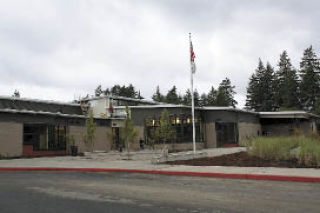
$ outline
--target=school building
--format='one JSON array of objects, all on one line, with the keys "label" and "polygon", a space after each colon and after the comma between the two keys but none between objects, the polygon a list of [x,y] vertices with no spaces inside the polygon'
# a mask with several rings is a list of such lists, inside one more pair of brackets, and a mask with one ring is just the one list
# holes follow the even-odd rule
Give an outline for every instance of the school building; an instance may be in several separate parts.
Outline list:
[{"label": "school building", "polygon": [[[191,107],[182,105],[173,105],[144,100],[113,96],[103,96],[83,99],[77,102],[69,103],[10,97],[0,97],[0,157],[41,156],[70,154],[70,145],[76,145],[80,153],[90,150],[83,140],[83,135],[86,130],[85,121],[91,108],[94,114],[94,119],[97,124],[94,143],[94,150],[107,151],[120,148],[120,129],[123,125],[126,115],[124,106],[129,105],[131,117],[138,132],[138,136],[130,148],[137,150],[153,145],[157,148],[164,144],[154,139],[154,134],[159,124],[161,112],[166,108],[170,116],[170,122],[175,131],[174,141],[167,142],[168,149],[183,150],[192,150],[192,130]],[[245,140],[262,135],[291,135],[298,129],[305,134],[314,133],[319,133],[320,127],[320,116],[302,111],[276,112],[254,112],[228,107],[195,107],[196,144],[198,149],[233,146],[244,146]],[[72,135],[75,140],[75,144],[71,144],[71,140],[67,140]]]}]

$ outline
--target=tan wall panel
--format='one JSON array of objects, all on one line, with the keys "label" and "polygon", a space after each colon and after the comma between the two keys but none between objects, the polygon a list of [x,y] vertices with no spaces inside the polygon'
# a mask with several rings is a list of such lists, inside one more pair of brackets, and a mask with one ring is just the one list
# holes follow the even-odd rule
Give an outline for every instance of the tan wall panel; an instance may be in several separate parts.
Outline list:
[{"label": "tan wall panel", "polygon": [[298,124],[292,123],[286,123],[288,124],[283,123],[275,124],[263,125],[262,128],[265,133],[270,136],[288,136],[293,134],[295,130],[296,129],[300,131],[301,131],[302,134],[310,134],[312,131],[312,122],[310,121],[303,121]]},{"label": "tan wall panel", "polygon": [[20,156],[22,155],[23,143],[23,125],[22,123],[8,122],[0,122],[0,155],[4,157],[11,157]]},{"label": "tan wall panel", "polygon": [[[94,145],[94,150],[105,151],[109,151],[111,147],[112,138],[107,137],[107,131],[111,131],[111,127],[97,127],[96,129]],[[83,139],[83,134],[86,130],[86,127],[82,126],[69,126],[69,135],[73,135],[75,140],[75,145],[79,146],[78,147],[78,152],[82,153],[86,151],[91,151],[91,146],[87,146],[84,142]],[[68,152],[70,148],[70,144],[67,145]]]},{"label": "tan wall panel", "polygon": [[262,134],[261,128],[261,124],[245,123],[242,122],[238,124],[239,134],[239,145],[241,146],[245,146],[245,143],[246,139],[251,139],[249,138],[257,137],[257,136]]},{"label": "tan wall panel", "polygon": [[312,121],[303,121],[305,122],[301,122],[300,125],[300,129],[302,130],[303,134],[308,134],[312,133],[313,130]]},{"label": "tan wall panel", "polygon": [[144,140],[144,127],[142,126],[135,126],[136,130],[137,128],[138,133],[136,138],[134,142],[130,144],[130,149],[133,150],[139,150],[140,148],[140,139]]},{"label": "tan wall panel", "polygon": [[213,122],[211,123],[206,123],[205,126],[205,135],[206,133],[205,137],[207,148],[216,148],[217,146],[216,136],[215,123]]}]

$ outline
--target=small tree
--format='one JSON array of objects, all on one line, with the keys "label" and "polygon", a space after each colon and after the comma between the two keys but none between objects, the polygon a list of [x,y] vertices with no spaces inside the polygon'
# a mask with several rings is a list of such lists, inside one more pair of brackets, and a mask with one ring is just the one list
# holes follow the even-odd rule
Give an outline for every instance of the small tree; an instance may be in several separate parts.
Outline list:
[{"label": "small tree", "polygon": [[87,146],[88,148],[91,144],[91,151],[93,151],[94,145],[95,134],[96,128],[96,123],[94,122],[93,115],[93,111],[91,108],[89,111],[89,114],[86,120],[86,131],[87,132],[83,133],[83,140],[84,142]]},{"label": "small tree", "polygon": [[167,109],[164,109],[161,114],[159,127],[157,129],[155,134],[155,138],[159,141],[161,140],[164,144],[170,141],[173,143],[174,141],[175,133],[175,129],[172,127]]},{"label": "small tree", "polygon": [[137,138],[138,132],[136,128],[135,128],[132,120],[131,117],[130,111],[128,106],[126,106],[126,118],[124,122],[124,126],[120,128],[120,135],[121,139],[126,145],[128,157],[129,160],[130,144]]}]

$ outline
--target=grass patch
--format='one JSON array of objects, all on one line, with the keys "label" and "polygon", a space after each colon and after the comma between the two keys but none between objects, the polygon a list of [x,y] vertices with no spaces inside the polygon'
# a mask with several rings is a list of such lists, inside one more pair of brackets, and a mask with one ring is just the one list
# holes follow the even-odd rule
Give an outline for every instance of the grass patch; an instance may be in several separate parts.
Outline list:
[{"label": "grass patch", "polygon": [[298,160],[299,164],[304,166],[311,167],[320,167],[320,138],[316,136],[291,136],[289,137],[258,137],[246,142],[247,152],[251,155],[259,157],[263,159],[270,160]]}]

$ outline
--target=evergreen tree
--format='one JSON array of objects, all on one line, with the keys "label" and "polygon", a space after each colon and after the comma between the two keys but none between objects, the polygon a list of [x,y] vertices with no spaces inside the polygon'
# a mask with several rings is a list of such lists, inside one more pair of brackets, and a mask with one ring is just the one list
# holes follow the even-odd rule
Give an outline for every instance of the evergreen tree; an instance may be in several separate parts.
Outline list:
[{"label": "evergreen tree", "polygon": [[[182,99],[182,102],[181,103],[185,105],[191,106],[192,104],[192,99],[191,92],[188,88],[185,94]],[[200,106],[200,96],[198,92],[196,91],[198,90],[194,90],[194,106]]]},{"label": "evergreen tree", "polygon": [[142,96],[141,97],[140,89],[137,94],[137,99],[141,99],[140,100],[145,98]]},{"label": "evergreen tree", "polygon": [[183,104],[183,97],[180,93],[178,96],[178,104]]},{"label": "evergreen tree", "polygon": [[275,82],[274,86],[275,92],[275,98],[277,105],[278,105],[282,108],[289,109],[295,109],[299,108],[298,89],[298,77],[295,69],[293,68],[291,63],[286,51],[282,51],[284,52],[280,55],[280,60],[278,64],[279,68],[275,75]]},{"label": "evergreen tree", "polygon": [[261,80],[263,77],[266,69],[262,62],[260,58],[259,59],[258,67],[255,72],[255,76],[257,81],[257,89],[256,87],[255,91],[256,109],[254,110],[259,111],[264,111],[262,110],[263,100],[264,102],[263,87],[261,81]]},{"label": "evergreen tree", "polygon": [[259,106],[258,99],[259,83],[257,78],[255,74],[252,74],[252,75],[249,80],[249,83],[247,89],[246,101],[246,105],[245,105],[247,109],[253,110],[257,110]]},{"label": "evergreen tree", "polygon": [[312,46],[311,46],[305,50],[300,65],[300,75],[301,79],[300,88],[300,93],[301,91],[300,97],[301,103],[304,108],[311,111],[315,111],[317,103],[320,99],[319,95],[320,91],[320,82],[319,69],[320,71],[319,64],[319,60],[313,50]]},{"label": "evergreen tree", "polygon": [[111,94],[116,96],[120,96],[120,94],[121,86],[117,84],[115,85],[111,88]]},{"label": "evergreen tree", "polygon": [[256,111],[271,111],[275,109],[274,80],[274,71],[270,64],[268,62],[266,68],[260,58],[259,61],[257,69],[256,69],[254,74],[250,77],[249,84],[247,88],[247,95],[246,106],[248,109],[252,109]]},{"label": "evergreen tree", "polygon": [[213,86],[212,86],[207,96],[206,106],[216,106],[217,97],[217,93],[218,93],[214,88]]},{"label": "evergreen tree", "polygon": [[97,85],[99,86],[95,89],[95,96],[97,97],[101,95],[103,93],[101,85]]},{"label": "evergreen tree", "polygon": [[106,88],[106,90],[104,92],[105,95],[111,95],[110,89],[108,88]]},{"label": "evergreen tree", "polygon": [[204,93],[200,96],[200,106],[207,106],[208,104],[208,100],[207,95],[208,94]]},{"label": "evergreen tree", "polygon": [[142,97],[132,84],[129,84],[129,86],[124,86],[126,85],[121,86],[117,84],[110,89],[106,89],[105,94],[110,94],[116,96],[121,96],[131,98],[136,98],[141,99]]},{"label": "evergreen tree", "polygon": [[[290,107],[285,107],[284,104],[284,100],[283,102],[284,97],[288,97],[286,96],[284,96],[280,91],[284,89],[286,85],[285,84],[281,84],[280,81],[281,77],[279,75],[278,71],[274,73],[273,84],[272,82],[274,94],[274,110],[277,111],[278,109],[282,110],[286,110],[292,108]],[[281,85],[281,90],[280,88]]]},{"label": "evergreen tree", "polygon": [[137,92],[132,84],[128,84],[130,85],[128,87],[124,86],[124,89],[123,94],[120,95],[123,96],[131,98],[138,98],[138,92]]},{"label": "evergreen tree", "polygon": [[152,98],[154,101],[160,102],[164,102],[165,101],[165,97],[161,94],[159,86],[157,86],[156,91],[153,95]]},{"label": "evergreen tree", "polygon": [[227,78],[220,83],[218,90],[216,102],[216,106],[229,106],[236,107],[234,106],[238,103],[234,100],[234,95],[236,94],[234,90],[235,86],[233,86],[231,85],[231,81]]},{"label": "evergreen tree", "polygon": [[185,105],[191,106],[191,99],[192,99],[191,95],[191,91],[188,89],[187,88],[185,95],[183,97],[182,103]]},{"label": "evergreen tree", "polygon": [[200,96],[197,90],[195,88],[194,93],[194,106],[197,106],[195,107],[200,106]]},{"label": "evergreen tree", "polygon": [[177,89],[176,86],[173,86],[172,89],[169,90],[166,96],[166,102],[169,103],[175,104],[179,104],[179,98],[177,93]]},{"label": "evergreen tree", "polygon": [[260,85],[258,86],[261,88],[262,96],[262,101],[260,110],[263,111],[274,111],[275,108],[274,103],[275,99],[274,94],[273,84],[274,76],[274,71],[270,63],[267,63],[266,69],[265,70],[262,74],[259,81]]}]

